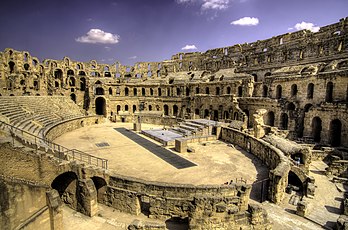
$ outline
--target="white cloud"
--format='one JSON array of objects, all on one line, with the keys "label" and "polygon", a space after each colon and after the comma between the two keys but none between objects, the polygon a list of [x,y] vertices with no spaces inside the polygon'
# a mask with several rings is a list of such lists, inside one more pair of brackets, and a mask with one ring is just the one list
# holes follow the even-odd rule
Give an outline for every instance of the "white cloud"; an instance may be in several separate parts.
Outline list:
[{"label": "white cloud", "polygon": [[321,27],[316,26],[312,23],[308,23],[303,21],[301,23],[297,23],[294,27],[297,29],[295,30],[301,30],[305,29],[309,30],[313,32],[318,32],[320,28]]},{"label": "white cloud", "polygon": [[133,56],[129,57],[129,59],[136,59],[138,57],[136,56]]},{"label": "white cloud", "polygon": [[187,45],[181,48],[183,50],[194,50],[198,48],[194,45]]},{"label": "white cloud", "polygon": [[220,10],[227,9],[229,6],[230,0],[177,0],[175,1],[179,4],[187,4],[196,3],[200,5],[202,11],[209,10]]},{"label": "white cloud", "polygon": [[82,36],[75,39],[77,42],[86,43],[90,43],[94,44],[98,43],[107,44],[115,44],[119,42],[120,36],[116,34],[114,34],[107,32],[102,31],[104,30],[96,29],[90,29],[85,36]]},{"label": "white cloud", "polygon": [[241,18],[237,20],[231,22],[230,24],[234,25],[247,26],[255,26],[259,24],[259,19],[254,17],[244,17],[242,18]]},{"label": "white cloud", "polygon": [[226,9],[228,8],[229,0],[203,0],[203,3],[201,7],[202,10],[210,10],[208,9],[217,10],[221,10]]}]

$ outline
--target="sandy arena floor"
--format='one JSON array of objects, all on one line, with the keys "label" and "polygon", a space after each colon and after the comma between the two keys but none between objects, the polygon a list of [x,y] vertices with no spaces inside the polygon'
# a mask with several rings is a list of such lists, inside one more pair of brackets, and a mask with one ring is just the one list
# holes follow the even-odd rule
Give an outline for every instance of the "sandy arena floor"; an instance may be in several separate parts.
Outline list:
[{"label": "sandy arena floor", "polygon": [[[56,139],[55,142],[71,149],[77,149],[96,156],[108,159],[109,170],[118,174],[139,178],[151,181],[156,181],[185,184],[221,184],[228,181],[242,178],[249,183],[267,177],[267,169],[257,158],[241,149],[232,147],[225,143],[220,141],[216,141],[207,143],[196,143],[189,146],[196,151],[193,153],[185,153],[183,154],[175,153],[197,165],[193,167],[182,169],[177,169],[141,146],[119,133],[114,128],[119,127],[132,128],[132,123],[106,123],[104,124],[81,128],[65,134]],[[96,143],[106,142],[110,146],[102,147],[97,147]],[[143,124],[142,129],[150,129],[157,126]],[[160,143],[153,141],[161,148]],[[143,137],[150,139],[140,134]]]}]

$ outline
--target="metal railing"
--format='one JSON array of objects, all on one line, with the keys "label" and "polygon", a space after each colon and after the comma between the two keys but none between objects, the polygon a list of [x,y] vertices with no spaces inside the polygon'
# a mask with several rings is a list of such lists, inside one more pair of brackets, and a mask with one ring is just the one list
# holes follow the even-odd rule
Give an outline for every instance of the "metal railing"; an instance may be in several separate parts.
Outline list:
[{"label": "metal railing", "polygon": [[36,145],[37,149],[44,148],[46,152],[49,150],[51,150],[54,156],[58,158],[60,161],[65,160],[69,161],[72,160],[80,161],[88,164],[97,166],[107,170],[108,166],[108,160],[103,158],[96,157],[94,156],[75,149],[69,149],[61,145],[55,143],[51,141],[46,138],[42,138],[28,132],[22,129],[2,121],[0,121],[0,129],[8,129],[12,137],[13,143],[16,136],[25,144]]}]

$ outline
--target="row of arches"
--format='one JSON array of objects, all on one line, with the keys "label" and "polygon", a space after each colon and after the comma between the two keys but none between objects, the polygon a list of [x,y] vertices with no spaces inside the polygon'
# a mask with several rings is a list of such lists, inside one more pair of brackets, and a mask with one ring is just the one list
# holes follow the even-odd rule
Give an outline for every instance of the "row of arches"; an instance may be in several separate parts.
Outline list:
[{"label": "row of arches", "polygon": [[[335,120],[331,120],[329,127],[328,138],[329,144],[334,147],[340,146],[341,144],[342,123],[339,119],[338,119],[333,119]],[[319,117],[314,117],[311,123],[312,135],[314,142],[321,142],[322,136],[322,119]]]},{"label": "row of arches", "polygon": [[[331,81],[326,84],[326,91],[325,98],[325,102],[329,102],[329,103],[333,102],[334,85]],[[306,98],[309,99],[313,99],[314,95],[314,88],[315,88],[313,83],[309,83],[307,86]],[[284,97],[283,93],[283,89],[282,85],[277,85],[276,88],[276,92],[275,97],[276,99],[280,99]],[[290,94],[290,98],[296,97],[298,93],[298,88],[297,84],[293,84],[291,85]],[[263,86],[262,97],[269,97],[269,90],[268,86],[264,85]]]}]

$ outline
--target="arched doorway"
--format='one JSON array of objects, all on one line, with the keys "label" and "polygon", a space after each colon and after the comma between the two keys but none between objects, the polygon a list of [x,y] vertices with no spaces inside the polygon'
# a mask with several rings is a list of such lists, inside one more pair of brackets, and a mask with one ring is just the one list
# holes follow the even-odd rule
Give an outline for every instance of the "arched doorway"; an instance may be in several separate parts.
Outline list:
[{"label": "arched doorway", "polygon": [[314,141],[316,142],[320,142],[321,138],[322,122],[322,120],[318,117],[314,117],[312,121],[312,136]]},{"label": "arched doorway", "polygon": [[95,176],[91,178],[94,183],[94,184],[96,188],[97,194],[97,200],[99,203],[103,203],[104,201],[104,197],[106,193],[107,185],[105,179],[100,177]]},{"label": "arched doorway", "polygon": [[63,202],[69,206],[70,207],[76,210],[77,206],[77,183],[78,179],[76,174],[73,172],[66,172],[62,174],[61,174],[55,178],[51,184],[51,187],[56,190],[57,190]]},{"label": "arched doorway", "polygon": [[284,130],[287,130],[288,128],[288,115],[286,113],[282,113],[281,115],[280,122],[280,128]]},{"label": "arched doorway", "polygon": [[330,142],[331,146],[335,147],[340,146],[341,142],[341,136],[342,124],[340,120],[338,119],[334,119],[336,120],[332,120],[330,124]]},{"label": "arched doorway", "polygon": [[210,110],[206,109],[204,111],[204,118],[206,119],[210,119],[210,116],[209,111]]},{"label": "arched doorway", "polygon": [[169,114],[169,110],[168,105],[165,104],[164,107],[164,115],[168,116]]},{"label": "arched doorway", "polygon": [[173,114],[174,116],[178,116],[178,107],[179,106],[175,105],[173,107]]},{"label": "arched doorway", "polygon": [[96,114],[98,115],[102,115],[106,116],[106,102],[104,98],[102,97],[98,97],[95,101]]},{"label": "arched doorway", "polygon": [[274,126],[274,122],[275,116],[273,111],[271,111],[267,113],[265,117],[264,123],[267,125],[272,126]]},{"label": "arched doorway", "polygon": [[289,189],[291,191],[295,190],[296,191],[300,192],[302,196],[303,190],[303,184],[300,178],[292,171],[290,171],[288,175],[288,185],[287,189]]},{"label": "arched doorway", "polygon": [[276,99],[280,99],[282,96],[282,86],[281,85],[277,85],[276,90]]}]

